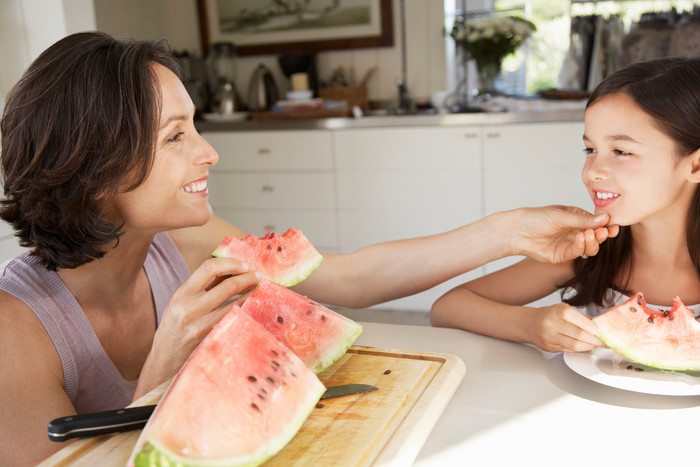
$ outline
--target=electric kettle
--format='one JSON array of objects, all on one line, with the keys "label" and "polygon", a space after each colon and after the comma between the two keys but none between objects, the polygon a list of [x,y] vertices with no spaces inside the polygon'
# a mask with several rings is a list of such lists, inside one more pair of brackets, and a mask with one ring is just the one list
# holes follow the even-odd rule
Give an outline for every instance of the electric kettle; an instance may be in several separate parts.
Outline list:
[{"label": "electric kettle", "polygon": [[264,64],[260,63],[254,71],[249,83],[248,92],[248,109],[252,111],[259,111],[270,110],[275,104],[279,97],[279,92],[273,76],[268,68]]}]

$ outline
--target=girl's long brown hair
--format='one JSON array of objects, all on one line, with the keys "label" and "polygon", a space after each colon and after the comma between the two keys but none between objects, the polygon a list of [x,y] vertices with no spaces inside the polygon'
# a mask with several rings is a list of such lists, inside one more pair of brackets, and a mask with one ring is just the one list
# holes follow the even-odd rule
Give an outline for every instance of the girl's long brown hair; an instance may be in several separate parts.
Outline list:
[{"label": "girl's long brown hair", "polygon": [[[613,74],[602,82],[592,94],[587,104],[587,108],[606,96],[618,93],[624,93],[631,97],[639,107],[654,119],[658,128],[674,140],[678,159],[688,157],[700,148],[700,58],[689,58],[671,57],[633,64]],[[563,285],[562,297],[564,301],[573,306],[584,306],[591,302],[601,306],[607,289],[614,288],[623,292],[634,293],[626,289],[629,272],[633,266],[632,249],[633,236],[629,226],[623,226],[616,238],[608,239],[602,244],[598,255],[585,259],[579,258],[574,261],[575,277]],[[700,278],[700,192],[697,188],[688,212],[686,237],[689,254]]]}]

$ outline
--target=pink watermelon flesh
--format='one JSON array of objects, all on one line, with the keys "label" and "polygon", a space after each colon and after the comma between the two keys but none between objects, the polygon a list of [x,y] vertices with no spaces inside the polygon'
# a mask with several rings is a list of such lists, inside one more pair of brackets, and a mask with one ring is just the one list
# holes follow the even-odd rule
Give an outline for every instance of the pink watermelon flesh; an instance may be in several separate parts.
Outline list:
[{"label": "pink watermelon flesh", "polygon": [[324,386],[298,357],[240,308],[235,307],[218,323],[196,349],[176,376],[143,430],[132,456],[135,466],[170,465],[258,465],[276,453],[290,441],[305,421],[325,390]]},{"label": "pink watermelon flesh", "polygon": [[637,293],[627,301],[594,318],[599,330],[598,338],[616,352],[635,362],[659,369],[682,371],[700,371],[700,325],[691,312],[677,296],[670,310],[653,310],[647,307],[642,293]]},{"label": "pink watermelon flesh", "polygon": [[362,327],[355,322],[323,306],[308,298],[270,281],[263,279],[246,300],[242,307],[247,312],[290,349],[310,368],[317,373],[324,371],[346,352],[362,331]]},{"label": "pink watermelon flesh", "polygon": [[249,265],[251,269],[260,273],[266,278],[272,281],[285,286],[292,286],[304,280],[318,268],[324,258],[313,246],[306,236],[299,230],[290,228],[282,235],[275,232],[267,232],[265,236],[259,237],[250,234],[242,239],[230,236],[226,237],[211,255],[215,257],[228,257],[237,259]]}]

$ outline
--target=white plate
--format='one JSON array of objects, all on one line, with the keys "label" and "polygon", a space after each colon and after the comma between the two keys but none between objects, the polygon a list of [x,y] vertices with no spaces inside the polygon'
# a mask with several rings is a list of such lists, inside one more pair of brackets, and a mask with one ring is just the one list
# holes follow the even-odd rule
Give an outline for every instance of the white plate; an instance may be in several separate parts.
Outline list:
[{"label": "white plate", "polygon": [[[642,393],[677,396],[700,395],[700,372],[676,372],[654,369],[628,360],[623,357],[620,363],[615,367],[613,360],[613,351],[609,349],[597,348],[590,352],[576,353],[564,353],[564,360],[567,366],[577,373],[593,381],[612,387]],[[644,371],[637,371],[633,368],[640,368]],[[633,369],[626,369],[631,365]]]},{"label": "white plate", "polygon": [[207,121],[223,122],[227,122],[240,121],[244,120],[248,117],[249,113],[247,112],[235,112],[231,114],[206,113],[202,114],[202,118]]}]

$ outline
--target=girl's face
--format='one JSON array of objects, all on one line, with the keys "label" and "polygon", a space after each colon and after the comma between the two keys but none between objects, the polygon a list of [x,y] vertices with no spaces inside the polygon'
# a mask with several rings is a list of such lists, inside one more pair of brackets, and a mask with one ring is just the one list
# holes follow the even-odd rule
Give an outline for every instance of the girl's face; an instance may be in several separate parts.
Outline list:
[{"label": "girl's face", "polygon": [[674,141],[657,127],[653,119],[645,112],[626,93],[616,93],[602,98],[586,110],[584,142],[587,155],[582,174],[583,181],[594,203],[596,215],[606,213],[611,215],[611,224],[628,225],[649,221],[660,221],[672,226],[685,219],[697,184],[693,181],[695,157],[677,158],[675,150]]},{"label": "girl's face", "polygon": [[207,179],[209,167],[218,161],[218,154],[196,131],[193,120],[195,108],[186,90],[176,75],[162,65],[154,65],[162,96],[162,106],[152,169],[145,181],[134,190],[119,194],[116,198],[115,204],[117,220],[125,224],[125,229],[142,228],[151,232],[204,224],[212,217],[212,210],[208,201]]}]

